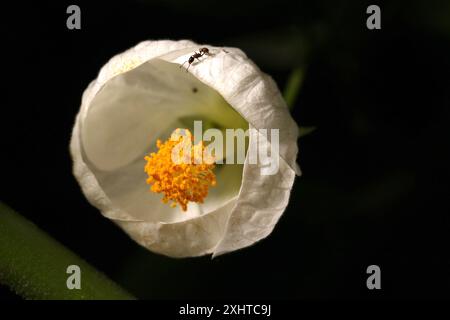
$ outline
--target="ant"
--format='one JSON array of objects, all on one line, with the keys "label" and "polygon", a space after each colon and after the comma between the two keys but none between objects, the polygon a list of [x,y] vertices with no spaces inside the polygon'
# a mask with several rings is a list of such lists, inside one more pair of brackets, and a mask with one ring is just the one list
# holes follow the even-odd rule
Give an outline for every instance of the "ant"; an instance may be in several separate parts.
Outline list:
[{"label": "ant", "polygon": [[200,48],[198,52],[194,52],[194,54],[190,56],[188,60],[186,61],[181,65],[180,64],[180,69],[186,62],[188,63],[188,67],[186,68],[186,72],[188,72],[188,70],[191,65],[194,61],[196,58],[199,62],[200,60],[199,58],[203,56],[204,55],[210,55],[209,49],[205,47],[201,48]]}]

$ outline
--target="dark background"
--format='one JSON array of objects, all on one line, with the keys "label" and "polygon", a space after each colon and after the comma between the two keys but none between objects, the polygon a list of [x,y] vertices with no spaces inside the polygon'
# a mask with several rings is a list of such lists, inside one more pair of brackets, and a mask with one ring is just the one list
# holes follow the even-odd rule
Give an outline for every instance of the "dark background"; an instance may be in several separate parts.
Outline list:
[{"label": "dark background", "polygon": [[[449,220],[450,110],[450,3],[446,1],[392,1],[388,3],[356,1],[224,1],[155,1],[88,2],[22,3],[10,7],[2,4],[0,25],[2,93],[0,132],[0,199],[140,298],[446,298],[450,297]],[[72,175],[68,146],[72,127],[84,89],[110,57],[146,39],[187,39],[203,43],[240,47],[283,88],[293,67],[301,67],[307,72],[293,114],[298,124],[317,126],[316,132],[299,141],[299,159],[304,175],[295,182],[290,205],[271,236],[254,246],[213,260],[208,257],[177,260],[154,254],[138,246],[123,232],[87,203]],[[366,287],[366,267],[372,264],[380,265],[382,275],[382,291],[369,291]],[[382,29],[372,31],[365,28],[368,4],[379,4],[382,14]],[[71,3],[81,6],[82,30],[68,30],[66,9]],[[0,298],[15,299],[15,295],[0,285]]]}]

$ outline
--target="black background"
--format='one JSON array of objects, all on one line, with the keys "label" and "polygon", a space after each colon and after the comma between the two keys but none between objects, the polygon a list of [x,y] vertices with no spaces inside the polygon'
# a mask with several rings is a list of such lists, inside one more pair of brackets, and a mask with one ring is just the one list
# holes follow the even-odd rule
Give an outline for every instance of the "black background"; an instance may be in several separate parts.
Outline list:
[{"label": "black background", "polygon": [[[449,201],[450,39],[450,3],[443,1],[398,1],[378,4],[382,11],[382,29],[370,31],[365,26],[369,2],[343,1],[179,1],[75,2],[20,4],[1,7],[1,59],[2,93],[0,132],[0,199],[39,226],[139,298],[426,298],[450,297],[449,220]],[[104,63],[115,54],[147,39],[191,39],[200,43],[240,47],[283,88],[291,70],[298,65],[307,71],[293,114],[298,124],[317,126],[315,133],[300,140],[299,162],[304,175],[296,181],[288,209],[270,237],[254,246],[213,260],[208,257],[177,260],[154,254],[138,246],[87,202],[72,175],[68,146],[72,127],[83,91]],[[380,265],[382,273],[382,291],[369,291],[366,287],[366,267],[372,264]],[[68,30],[66,9],[72,3],[81,7],[82,30]],[[6,287],[0,287],[0,298],[17,299]]]}]

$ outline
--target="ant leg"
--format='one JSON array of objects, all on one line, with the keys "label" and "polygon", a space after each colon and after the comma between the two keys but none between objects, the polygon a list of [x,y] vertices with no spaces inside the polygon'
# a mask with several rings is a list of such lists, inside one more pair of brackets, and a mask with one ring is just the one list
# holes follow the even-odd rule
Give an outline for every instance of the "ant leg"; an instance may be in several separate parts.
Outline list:
[{"label": "ant leg", "polygon": [[190,63],[186,69],[186,72],[188,72],[188,70],[191,65]]},{"label": "ant leg", "polygon": [[185,61],[185,62],[182,62],[184,63],[180,65],[180,68],[182,68],[186,62],[188,62],[189,61]]}]

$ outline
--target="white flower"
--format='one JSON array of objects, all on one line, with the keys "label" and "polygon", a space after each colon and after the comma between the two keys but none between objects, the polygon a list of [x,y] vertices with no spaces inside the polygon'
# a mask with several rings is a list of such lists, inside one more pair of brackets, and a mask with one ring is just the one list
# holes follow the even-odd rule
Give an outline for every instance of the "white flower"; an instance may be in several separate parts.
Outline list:
[{"label": "white flower", "polygon": [[[81,107],[74,126],[70,145],[74,174],[89,202],[117,224],[137,242],[152,251],[174,257],[198,256],[208,254],[218,255],[252,245],[270,234],[287,205],[296,173],[300,172],[296,163],[298,130],[274,81],[264,73],[238,49],[199,45],[190,41],[165,41],[146,41],[112,58],[101,70],[98,76],[84,92]],[[202,120],[214,127],[251,129],[249,140],[250,147],[258,141],[265,141],[265,149],[271,146],[260,129],[279,129],[279,171],[272,175],[261,175],[262,161],[252,165],[247,153],[244,164],[236,165],[223,164],[216,171],[217,185],[211,189],[203,204],[190,202],[186,212],[179,207],[173,208],[161,202],[162,195],[150,192],[144,169],[144,156],[154,149],[157,138],[166,139],[175,128],[185,128],[194,120]],[[211,54],[192,64],[187,72],[179,66],[201,47],[207,47]]]}]

